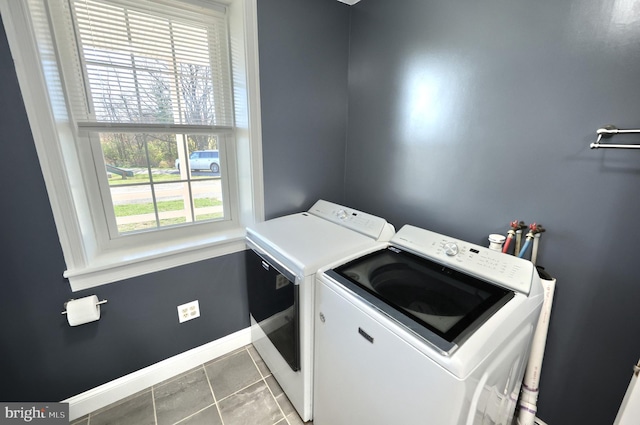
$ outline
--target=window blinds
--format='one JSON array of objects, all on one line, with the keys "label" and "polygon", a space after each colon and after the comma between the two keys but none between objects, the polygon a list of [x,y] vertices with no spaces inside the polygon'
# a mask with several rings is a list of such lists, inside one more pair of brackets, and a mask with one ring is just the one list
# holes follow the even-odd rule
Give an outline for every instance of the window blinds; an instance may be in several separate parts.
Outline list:
[{"label": "window blinds", "polygon": [[69,0],[70,28],[80,60],[75,80],[81,90],[68,90],[68,93],[82,93],[71,97],[70,102],[76,120],[80,122],[134,124],[173,124],[195,126],[233,126],[233,113],[229,47],[226,18],[223,11],[166,1],[94,0]]}]

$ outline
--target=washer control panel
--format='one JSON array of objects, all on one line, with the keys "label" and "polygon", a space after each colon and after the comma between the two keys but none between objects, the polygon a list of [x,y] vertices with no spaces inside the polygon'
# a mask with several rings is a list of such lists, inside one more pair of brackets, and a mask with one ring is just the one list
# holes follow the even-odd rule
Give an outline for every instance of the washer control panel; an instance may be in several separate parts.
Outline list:
[{"label": "washer control panel", "polygon": [[394,227],[389,223],[385,219],[353,209],[323,200],[318,200],[308,212],[312,214],[345,227],[370,237],[378,241],[389,241],[395,232]]},{"label": "washer control panel", "polygon": [[456,243],[452,242],[446,242],[444,246],[445,254],[448,256],[452,257],[458,254],[458,246]]},{"label": "washer control panel", "polygon": [[533,264],[529,261],[473,244],[409,225],[404,225],[391,240],[392,244],[404,247],[418,254],[450,267],[525,294],[529,293],[533,279],[533,273],[537,273]]}]

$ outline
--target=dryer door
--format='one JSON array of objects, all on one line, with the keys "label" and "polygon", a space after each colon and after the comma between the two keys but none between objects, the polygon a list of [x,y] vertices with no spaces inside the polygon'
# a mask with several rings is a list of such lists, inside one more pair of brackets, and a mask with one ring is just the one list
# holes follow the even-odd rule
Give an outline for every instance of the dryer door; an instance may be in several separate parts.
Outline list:
[{"label": "dryer door", "polygon": [[299,286],[295,284],[295,275],[263,253],[258,253],[251,249],[246,251],[246,267],[248,284],[249,304],[250,313],[292,369],[297,372],[300,368],[299,313],[298,301],[299,297]]}]

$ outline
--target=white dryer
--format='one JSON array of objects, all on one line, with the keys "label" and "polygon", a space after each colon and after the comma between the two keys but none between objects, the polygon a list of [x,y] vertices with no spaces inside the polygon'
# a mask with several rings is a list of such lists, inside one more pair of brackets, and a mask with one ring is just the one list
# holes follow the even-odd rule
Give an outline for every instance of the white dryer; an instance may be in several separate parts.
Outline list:
[{"label": "white dryer", "polygon": [[429,425],[510,425],[513,417],[533,335],[543,300],[542,288],[538,274],[531,262],[412,226],[403,226],[384,249],[366,251],[321,270],[317,275],[315,333],[314,425],[377,425],[400,424]]},{"label": "white dryer", "polygon": [[384,219],[320,199],[309,211],[285,216],[259,223],[247,229],[247,244],[250,249],[246,251],[247,275],[252,342],[303,420],[307,421],[312,418],[313,362],[313,330],[315,274],[319,268],[365,250],[378,249],[385,246],[395,232],[393,226]]}]

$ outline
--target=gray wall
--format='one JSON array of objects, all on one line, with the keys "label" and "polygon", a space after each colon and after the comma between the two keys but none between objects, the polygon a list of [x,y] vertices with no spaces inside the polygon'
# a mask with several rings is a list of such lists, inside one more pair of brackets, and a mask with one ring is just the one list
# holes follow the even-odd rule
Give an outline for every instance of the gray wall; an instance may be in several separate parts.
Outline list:
[{"label": "gray wall", "polygon": [[[640,349],[637,307],[640,291],[634,274],[635,216],[640,206],[636,192],[640,171],[636,152],[589,151],[597,127],[610,123],[626,129],[639,126],[640,97],[637,12],[625,11],[615,16],[613,0],[549,1],[438,2],[425,0],[365,0],[350,9],[336,1],[259,0],[259,17],[266,211],[268,217],[307,208],[320,196],[386,217],[398,227],[407,222],[484,245],[488,233],[506,230],[509,220],[539,221],[549,229],[541,241],[540,263],[559,279],[542,377],[539,416],[553,425],[612,423]],[[240,255],[233,255],[106,286],[74,295],[60,276],[65,268],[42,177],[36,165],[37,159],[3,32],[0,38],[0,153],[5,177],[21,184],[0,184],[0,198],[13,208],[0,208],[0,219],[6,224],[1,236],[0,361],[0,400],[55,400],[70,396],[245,326],[247,315]],[[102,321],[71,330],[59,314],[64,300],[94,292],[109,300]],[[201,300],[203,318],[178,327],[175,323],[175,305],[197,298]],[[344,94],[348,55],[348,100]],[[344,157],[348,112],[347,161]]]},{"label": "gray wall", "polygon": [[268,189],[265,194],[265,210],[267,218],[308,209],[316,200],[321,198],[340,203],[344,202],[344,159],[347,125],[347,78],[349,23],[349,7],[336,1],[326,0],[259,0],[258,5],[258,18],[264,173],[264,184]]},{"label": "gray wall", "polygon": [[354,207],[383,216],[399,227],[409,223],[484,245],[489,232],[506,232],[511,219],[542,223],[548,230],[542,237],[539,263],[559,280],[542,374],[539,416],[550,424],[612,424],[631,375],[631,367],[640,355],[637,262],[638,232],[635,225],[640,205],[640,151],[589,151],[597,128],[610,123],[622,128],[640,128],[640,44],[640,11],[630,9],[627,2],[608,0],[538,1],[501,1],[365,0],[352,8],[349,77],[349,126],[346,171],[346,202]]}]

